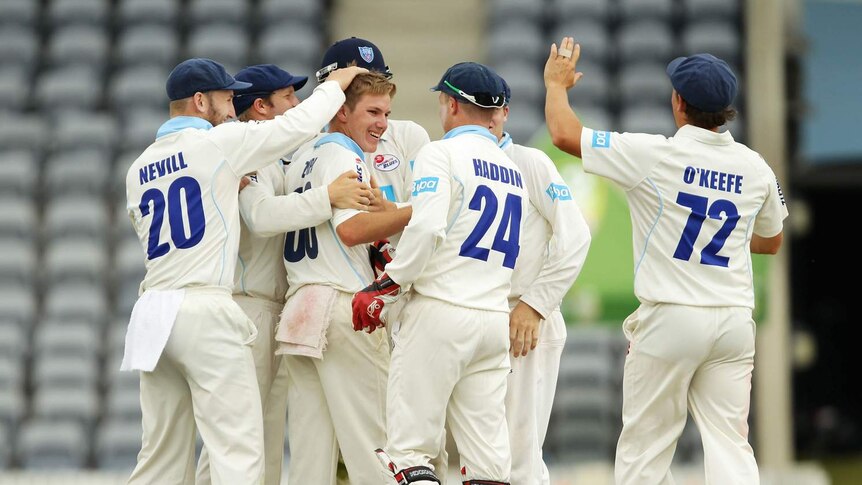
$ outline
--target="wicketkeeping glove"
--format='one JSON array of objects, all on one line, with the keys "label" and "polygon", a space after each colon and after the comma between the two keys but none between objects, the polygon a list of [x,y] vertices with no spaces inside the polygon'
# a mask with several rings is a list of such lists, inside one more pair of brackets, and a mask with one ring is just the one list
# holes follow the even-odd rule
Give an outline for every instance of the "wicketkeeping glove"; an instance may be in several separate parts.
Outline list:
[{"label": "wicketkeeping glove", "polygon": [[352,301],[354,331],[364,330],[369,334],[378,328],[384,326],[386,322],[383,314],[386,304],[390,304],[396,301],[401,292],[400,286],[391,279],[385,272],[368,286],[355,294]]},{"label": "wicketkeeping glove", "polygon": [[385,270],[386,265],[391,262],[395,255],[395,248],[387,239],[383,239],[371,244],[369,247],[369,258],[372,269],[376,276],[380,276]]}]

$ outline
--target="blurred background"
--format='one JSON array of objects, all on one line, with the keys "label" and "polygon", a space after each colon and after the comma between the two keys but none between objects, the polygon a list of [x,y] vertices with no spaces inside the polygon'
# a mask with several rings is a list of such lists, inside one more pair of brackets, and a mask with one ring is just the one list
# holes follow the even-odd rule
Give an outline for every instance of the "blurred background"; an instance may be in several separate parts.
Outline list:
[{"label": "blurred background", "polygon": [[[862,62],[859,55],[862,0],[329,0],[0,0],[0,187],[0,484],[123,484],[135,460],[141,437],[137,374],[118,372],[128,319],[143,273],[143,252],[126,216],[124,180],[128,166],[154,138],[156,128],[168,117],[164,81],[177,62],[192,56],[212,57],[234,72],[251,63],[275,63],[295,74],[312,76],[327,45],[352,34],[378,44],[399,85],[391,117],[419,121],[435,140],[441,136],[434,94],[427,92],[449,65],[465,60],[484,62],[497,69],[513,88],[509,130],[516,142],[545,149],[559,166],[591,224],[593,242],[586,266],[562,306],[570,328],[545,452],[556,484],[611,484],[614,449],[620,426],[622,364],[626,345],[619,325],[634,308],[630,223],[622,192],[581,170],[579,161],[552,148],[544,125],[542,68],[551,43],[571,34],[583,47],[578,69],[586,75],[570,93],[571,104],[590,128],[672,135],[675,131],[669,103],[671,89],[663,68],[675,56],[708,51],[728,61],[740,78],[739,118],[728,126],[734,137],[763,154],[781,180],[790,211],[780,256],[756,259],[758,337],[750,436],[763,471],[763,484],[862,484],[862,405],[857,354],[862,332],[851,305],[859,295],[862,267],[850,235],[862,192],[862,137],[856,133],[862,111]],[[673,461],[678,483],[702,484],[702,450],[696,429],[688,422]]]}]

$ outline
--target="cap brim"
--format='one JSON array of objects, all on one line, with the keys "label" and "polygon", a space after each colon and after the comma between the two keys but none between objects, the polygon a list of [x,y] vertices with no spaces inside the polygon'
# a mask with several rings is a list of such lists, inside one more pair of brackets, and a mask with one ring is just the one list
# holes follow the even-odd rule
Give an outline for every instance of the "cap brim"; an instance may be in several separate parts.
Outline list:
[{"label": "cap brim", "polygon": [[682,57],[678,57],[670,62],[667,66],[666,71],[667,75],[670,76],[674,73],[681,63],[685,61],[688,58],[683,56]]},{"label": "cap brim", "polygon": [[235,80],[234,83],[231,84],[221,89],[228,90],[235,90],[233,91],[245,89],[252,87],[252,83],[244,82]]},{"label": "cap brim", "polygon": [[288,85],[288,87],[291,86],[297,91],[301,89],[308,81],[308,76],[294,76]]}]

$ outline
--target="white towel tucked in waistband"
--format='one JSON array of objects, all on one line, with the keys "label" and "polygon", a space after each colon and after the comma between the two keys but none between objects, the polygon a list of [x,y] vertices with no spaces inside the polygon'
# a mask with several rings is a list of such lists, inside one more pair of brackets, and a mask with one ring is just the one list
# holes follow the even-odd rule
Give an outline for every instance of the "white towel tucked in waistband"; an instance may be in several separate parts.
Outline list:
[{"label": "white towel tucked in waistband", "polygon": [[331,311],[337,291],[331,287],[319,285],[304,285],[287,300],[278,325],[275,338],[278,344],[275,354],[296,355],[322,359],[326,344],[326,333],[330,320]]},{"label": "white towel tucked in waistband", "polygon": [[129,323],[125,340],[125,349],[120,371],[130,370],[153,371],[165,347],[185,295],[185,290],[179,290],[148,290],[143,293],[134,305]]}]

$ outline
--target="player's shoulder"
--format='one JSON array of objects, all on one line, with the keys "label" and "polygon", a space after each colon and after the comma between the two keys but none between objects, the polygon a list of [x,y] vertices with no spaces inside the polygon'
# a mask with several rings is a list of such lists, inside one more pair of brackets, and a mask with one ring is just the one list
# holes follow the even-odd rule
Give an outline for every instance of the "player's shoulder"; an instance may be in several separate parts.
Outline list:
[{"label": "player's shoulder", "polygon": [[512,153],[511,158],[516,161],[519,159],[523,159],[539,163],[547,163],[551,164],[553,163],[545,152],[536,148],[518,144],[514,144],[512,148]]},{"label": "player's shoulder", "polygon": [[428,137],[427,130],[419,124],[410,120],[389,119],[387,122],[387,133],[391,133],[396,136],[421,136]]}]

